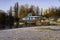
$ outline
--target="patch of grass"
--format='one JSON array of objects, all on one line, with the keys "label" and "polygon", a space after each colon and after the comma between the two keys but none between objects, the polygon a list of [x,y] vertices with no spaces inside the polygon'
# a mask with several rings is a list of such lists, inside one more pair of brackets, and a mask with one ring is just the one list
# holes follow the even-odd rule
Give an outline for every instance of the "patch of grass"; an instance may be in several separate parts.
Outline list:
[{"label": "patch of grass", "polygon": [[43,37],[39,40],[56,40],[56,38],[53,38]]},{"label": "patch of grass", "polygon": [[23,40],[23,38],[18,38],[18,40]]}]

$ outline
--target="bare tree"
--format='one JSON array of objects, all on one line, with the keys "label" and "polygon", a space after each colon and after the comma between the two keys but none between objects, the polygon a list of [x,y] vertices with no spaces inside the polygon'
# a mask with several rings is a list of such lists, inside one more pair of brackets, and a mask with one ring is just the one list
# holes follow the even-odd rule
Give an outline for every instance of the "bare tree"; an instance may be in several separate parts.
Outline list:
[{"label": "bare tree", "polygon": [[35,16],[35,13],[33,9],[34,9],[34,6],[32,4],[29,9],[29,13],[32,13],[32,16]]},{"label": "bare tree", "polygon": [[22,18],[26,16],[26,12],[25,14],[26,10],[25,7],[22,5],[21,5],[19,13],[19,18]]}]

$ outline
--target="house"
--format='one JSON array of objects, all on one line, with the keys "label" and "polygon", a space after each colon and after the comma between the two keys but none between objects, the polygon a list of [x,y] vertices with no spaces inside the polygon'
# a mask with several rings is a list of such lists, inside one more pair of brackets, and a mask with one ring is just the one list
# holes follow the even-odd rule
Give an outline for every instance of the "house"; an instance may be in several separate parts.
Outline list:
[{"label": "house", "polygon": [[[30,13],[25,17],[21,19],[26,23],[25,26],[26,24],[30,26],[31,25],[35,25],[37,20],[39,20],[40,22],[41,16],[32,16],[32,13]],[[19,24],[21,23],[20,21]]]},{"label": "house", "polygon": [[29,12],[28,16],[27,16],[21,19],[27,21],[38,20],[40,19],[40,16],[32,16],[31,12],[30,14]]}]

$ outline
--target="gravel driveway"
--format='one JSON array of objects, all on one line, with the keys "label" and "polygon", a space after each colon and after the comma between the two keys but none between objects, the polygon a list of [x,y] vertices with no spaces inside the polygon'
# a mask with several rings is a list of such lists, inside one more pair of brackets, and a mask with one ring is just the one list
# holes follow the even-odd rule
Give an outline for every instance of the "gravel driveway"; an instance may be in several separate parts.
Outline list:
[{"label": "gravel driveway", "polygon": [[54,30],[50,30],[48,27],[47,29],[42,27],[29,27],[25,28],[20,28],[12,29],[4,30],[0,30],[0,40],[60,40],[60,30],[58,31]]}]

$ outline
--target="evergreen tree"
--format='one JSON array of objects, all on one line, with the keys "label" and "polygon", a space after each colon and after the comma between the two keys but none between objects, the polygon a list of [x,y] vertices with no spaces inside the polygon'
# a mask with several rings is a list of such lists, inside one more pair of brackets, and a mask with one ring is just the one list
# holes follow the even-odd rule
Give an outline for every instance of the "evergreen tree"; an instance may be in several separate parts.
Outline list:
[{"label": "evergreen tree", "polygon": [[18,2],[17,2],[14,7],[14,14],[16,15],[14,15],[17,20],[18,18],[18,13],[19,7]]},{"label": "evergreen tree", "polygon": [[38,17],[39,13],[39,7],[37,5],[36,10],[36,14]]}]

